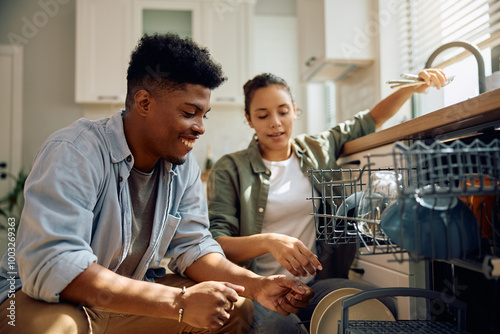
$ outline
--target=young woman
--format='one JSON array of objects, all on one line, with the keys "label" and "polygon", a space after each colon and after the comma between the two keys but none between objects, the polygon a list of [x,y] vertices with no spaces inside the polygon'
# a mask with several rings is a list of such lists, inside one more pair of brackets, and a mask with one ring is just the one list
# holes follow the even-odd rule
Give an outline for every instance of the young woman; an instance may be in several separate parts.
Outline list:
[{"label": "young woman", "polygon": [[433,83],[438,89],[445,83],[446,77],[442,71],[437,69],[427,69],[418,74],[426,83],[419,86],[401,88],[380,102],[371,110],[358,113],[354,118],[315,136],[301,135],[292,139],[293,126],[297,116],[297,109],[288,85],[283,79],[271,74],[261,74],[248,81],[244,86],[245,100],[245,116],[250,127],[255,130],[255,136],[246,150],[225,155],[215,163],[210,173],[207,188],[212,235],[222,247],[228,259],[245,266],[259,274],[268,275],[282,273],[299,277],[316,292],[309,307],[302,310],[299,314],[286,317],[266,309],[255,303],[256,313],[254,324],[254,333],[290,333],[304,331],[298,323],[310,320],[314,307],[327,294],[342,287],[371,288],[367,285],[349,281],[347,276],[356,251],[355,246],[335,247],[317,242],[314,221],[310,213],[312,204],[305,199],[313,193],[307,171],[311,169],[338,169],[336,162],[344,143],[373,132],[397,112],[404,103],[416,92],[423,92]]}]

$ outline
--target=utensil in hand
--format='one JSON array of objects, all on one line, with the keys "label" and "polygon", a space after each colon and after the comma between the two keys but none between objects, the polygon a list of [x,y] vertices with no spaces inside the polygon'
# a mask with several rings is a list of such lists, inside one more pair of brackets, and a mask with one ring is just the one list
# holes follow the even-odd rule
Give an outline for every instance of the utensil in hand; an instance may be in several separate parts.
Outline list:
[{"label": "utensil in hand", "polygon": [[[401,74],[402,79],[392,80],[387,81],[386,83],[391,85],[391,88],[399,88],[419,85],[426,84],[426,82],[421,78],[415,75],[411,74]],[[447,85],[453,81],[455,77],[454,75],[447,77],[445,84],[440,87],[443,87]],[[436,87],[435,86],[432,82],[431,85],[432,87]]]}]

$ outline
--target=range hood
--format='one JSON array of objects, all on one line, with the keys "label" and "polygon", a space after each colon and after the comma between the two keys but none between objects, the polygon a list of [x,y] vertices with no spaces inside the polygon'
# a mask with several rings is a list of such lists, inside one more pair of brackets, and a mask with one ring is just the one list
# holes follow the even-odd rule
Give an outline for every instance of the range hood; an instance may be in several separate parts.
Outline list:
[{"label": "range hood", "polygon": [[319,82],[332,81],[336,82],[341,80],[354,70],[370,66],[375,61],[369,60],[327,59],[317,60],[313,57],[307,62],[308,70],[303,73],[303,80],[309,82]]},{"label": "range hood", "polygon": [[356,69],[369,66],[374,63],[376,46],[378,42],[378,35],[375,30],[379,25],[374,14],[377,10],[376,1],[370,0],[297,0],[297,12],[299,31],[299,61],[301,80],[305,82],[339,81]]}]

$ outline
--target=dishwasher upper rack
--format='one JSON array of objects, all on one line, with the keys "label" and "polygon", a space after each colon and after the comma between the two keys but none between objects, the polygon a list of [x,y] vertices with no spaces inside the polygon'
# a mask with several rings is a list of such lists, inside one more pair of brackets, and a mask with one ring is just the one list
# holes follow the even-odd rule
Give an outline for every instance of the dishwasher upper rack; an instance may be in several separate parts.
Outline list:
[{"label": "dishwasher upper rack", "polygon": [[495,139],[488,143],[484,143],[478,139],[474,139],[471,143],[465,143],[458,139],[448,144],[438,141],[426,145],[423,141],[416,141],[408,146],[400,142],[394,143],[393,154],[395,172],[401,173],[403,177],[397,180],[399,185],[398,189],[402,197],[431,195],[436,196],[462,196],[500,194],[500,139]]},{"label": "dishwasher upper rack", "polygon": [[[401,175],[398,191],[400,199],[427,195],[447,197],[454,196],[461,198],[476,196],[480,198],[493,195],[496,200],[489,221],[479,223],[492,225],[492,235],[487,239],[480,241],[489,243],[487,252],[480,250],[474,259],[447,259],[448,261],[483,273],[487,276],[500,276],[500,209],[500,186],[498,182],[484,182],[488,180],[500,180],[500,141],[495,139],[486,144],[476,139],[468,144],[457,140],[450,143],[435,142],[430,144],[418,141],[409,146],[399,142],[395,143],[392,154],[394,165],[389,168],[375,168],[373,156],[366,155],[367,163],[362,169],[310,170],[310,176],[313,187],[319,190],[320,195],[315,197],[313,192],[313,211],[318,239],[334,244],[357,244],[361,254],[393,253],[398,261],[423,259],[423,257],[410,254],[405,258],[406,251],[394,243],[381,232],[382,237],[372,238],[361,233],[357,228],[357,223],[366,220],[344,214],[338,216],[337,211],[341,204],[351,195],[366,189],[371,173],[380,170],[388,170]],[[375,229],[380,228],[379,222],[370,221]]]},{"label": "dishwasher upper rack", "polygon": [[[367,254],[400,253],[404,251],[388,238],[372,238],[361,233],[356,223],[365,222],[373,223],[376,235],[379,231],[379,226],[377,222],[354,216],[357,207],[345,203],[352,200],[357,203],[361,194],[367,187],[369,177],[376,171],[390,171],[394,172],[394,168],[373,168],[370,162],[362,168],[319,170],[308,170],[313,189],[312,196],[307,200],[312,200],[314,221],[316,229],[316,239],[332,244],[341,245],[356,244],[361,254]],[[340,207],[345,209],[339,212]]]}]

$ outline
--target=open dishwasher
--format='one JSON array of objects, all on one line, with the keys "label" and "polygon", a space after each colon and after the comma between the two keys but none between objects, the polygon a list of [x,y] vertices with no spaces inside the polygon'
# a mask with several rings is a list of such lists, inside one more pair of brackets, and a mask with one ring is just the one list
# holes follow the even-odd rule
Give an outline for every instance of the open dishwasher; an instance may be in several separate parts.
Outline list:
[{"label": "open dishwasher", "polygon": [[[479,327],[472,323],[473,331],[466,327],[466,311],[474,311],[475,305],[471,304],[463,287],[464,281],[456,282],[457,272],[464,271],[475,280],[471,285],[492,285],[492,293],[498,296],[498,280],[500,276],[500,139],[484,141],[477,139],[445,143],[437,141],[430,143],[416,141],[409,145],[398,142],[394,144],[391,155],[393,166],[389,168],[376,168],[372,161],[373,156],[367,155],[365,165],[360,169],[310,170],[310,178],[314,189],[320,187],[321,196],[311,196],[318,240],[322,240],[332,244],[356,244],[362,255],[391,254],[394,262],[411,261],[416,262],[425,261],[428,270],[427,289],[399,288],[377,289],[349,297],[342,301],[342,318],[339,322],[339,333],[386,333],[417,332],[420,327],[424,333],[461,333],[472,332]],[[375,298],[383,295],[404,295],[427,300],[427,319],[389,322],[348,320],[348,308],[366,298]],[[493,313],[488,326],[492,334],[500,329]],[[499,309],[498,300],[491,311]],[[444,289],[442,284],[447,284],[452,288]],[[482,282],[476,282],[478,274]],[[489,333],[483,329],[476,332]]]}]

